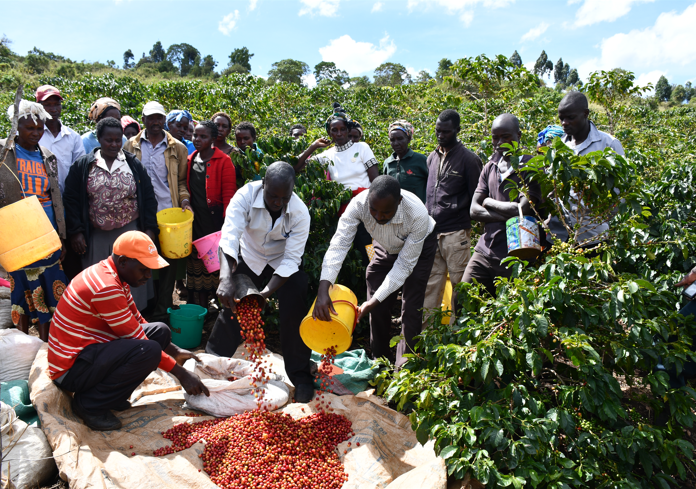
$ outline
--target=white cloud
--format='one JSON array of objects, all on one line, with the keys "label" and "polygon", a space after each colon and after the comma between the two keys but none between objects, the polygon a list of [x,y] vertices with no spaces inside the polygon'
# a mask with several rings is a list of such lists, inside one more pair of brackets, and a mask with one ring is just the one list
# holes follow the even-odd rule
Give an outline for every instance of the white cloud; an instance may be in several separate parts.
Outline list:
[{"label": "white cloud", "polygon": [[532,28],[526,33],[522,36],[521,40],[522,42],[534,40],[538,38],[544,33],[545,33],[549,26],[549,23],[543,22],[537,26]]},{"label": "white cloud", "polygon": [[380,41],[378,46],[368,42],[359,42],[354,40],[348,35],[344,35],[336,39],[330,41],[329,45],[319,49],[323,61],[331,61],[335,63],[337,67],[346,71],[352,76],[355,76],[372,71],[378,66],[386,61],[396,52],[397,48],[393,41],[386,34]]},{"label": "white cloud", "polygon": [[299,13],[300,16],[307,14],[315,15],[316,14],[329,17],[335,16],[341,0],[300,0],[304,6]]},{"label": "white cloud", "polygon": [[381,2],[376,2],[373,6],[371,10],[372,13],[382,11],[383,7],[383,3]]},{"label": "white cloud", "polygon": [[667,73],[660,70],[654,70],[649,72],[640,74],[635,80],[635,84],[639,86],[645,86],[651,83],[653,88],[648,94],[654,93],[654,88],[658,81],[661,76],[667,76]]},{"label": "white cloud", "polygon": [[249,11],[252,11],[256,9],[257,4],[258,0],[250,0],[249,7]]},{"label": "white cloud", "polygon": [[219,22],[218,26],[218,30],[225,35],[229,36],[233,29],[235,28],[237,20],[239,19],[239,12],[240,11],[236,10],[227,15]]},{"label": "white cloud", "polygon": [[508,6],[516,1],[514,0],[408,0],[407,6],[410,12],[414,11],[417,7],[424,9],[435,7],[445,8],[449,14],[459,14],[460,21],[467,27],[472,23],[474,16],[474,7],[480,4],[485,8],[495,9]]},{"label": "white cloud", "polygon": [[[654,2],[654,0],[585,0],[576,13],[576,17],[575,26],[586,26],[605,21],[612,22],[621,17],[629,13],[633,4]],[[581,0],[570,0],[568,4],[578,3]]]},{"label": "white cloud", "polygon": [[310,88],[316,87],[317,83],[316,78],[314,74],[313,73],[309,73],[309,74],[303,76],[302,79],[303,84]]},{"label": "white cloud", "polygon": [[696,4],[693,4],[680,13],[674,12],[666,12],[659,15],[653,26],[642,30],[635,29],[627,33],[619,33],[601,41],[601,57],[586,61],[583,67],[592,71],[600,69],[607,70],[619,67],[635,72],[661,70],[667,71],[669,67],[693,65],[696,61],[696,45],[693,41],[693,27],[696,23]]}]

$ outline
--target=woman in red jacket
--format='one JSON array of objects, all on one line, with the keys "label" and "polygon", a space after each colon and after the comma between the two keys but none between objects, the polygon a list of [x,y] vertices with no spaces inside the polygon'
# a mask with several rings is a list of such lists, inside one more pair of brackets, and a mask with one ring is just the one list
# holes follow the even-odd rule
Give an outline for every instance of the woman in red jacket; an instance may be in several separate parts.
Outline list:
[{"label": "woman in red jacket", "polygon": [[[190,202],[194,213],[193,230],[193,241],[221,230],[226,209],[237,188],[236,183],[235,168],[229,156],[213,145],[218,135],[218,127],[211,121],[202,121],[194,128],[193,143],[196,151],[188,157],[187,185],[191,197]],[[215,295],[219,280],[219,272],[209,273],[200,259],[195,249],[187,260],[187,273],[186,286],[188,290],[188,302],[208,308],[210,297]]]}]

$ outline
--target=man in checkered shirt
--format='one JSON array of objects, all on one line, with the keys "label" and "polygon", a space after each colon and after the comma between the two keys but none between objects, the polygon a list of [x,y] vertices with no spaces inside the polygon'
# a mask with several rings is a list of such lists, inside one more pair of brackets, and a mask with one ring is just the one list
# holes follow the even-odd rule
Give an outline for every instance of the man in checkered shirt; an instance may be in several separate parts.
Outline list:
[{"label": "man in checkered shirt", "polygon": [[313,315],[314,319],[330,321],[330,314],[336,315],[329,293],[330,286],[335,282],[343,262],[353,242],[358,225],[362,222],[373,238],[375,255],[367,268],[366,275],[368,300],[358,308],[358,320],[369,313],[370,320],[370,343],[373,357],[392,357],[389,346],[391,319],[390,313],[398,292],[402,288],[402,339],[397,347],[396,360],[397,368],[405,362],[404,353],[411,352],[416,342],[415,337],[421,333],[423,304],[427,282],[434,259],[436,247],[436,237],[432,232],[436,223],[428,214],[426,207],[416,195],[402,189],[394,177],[384,175],[376,178],[368,191],[355,196],[343,214],[323,261],[321,279]]}]

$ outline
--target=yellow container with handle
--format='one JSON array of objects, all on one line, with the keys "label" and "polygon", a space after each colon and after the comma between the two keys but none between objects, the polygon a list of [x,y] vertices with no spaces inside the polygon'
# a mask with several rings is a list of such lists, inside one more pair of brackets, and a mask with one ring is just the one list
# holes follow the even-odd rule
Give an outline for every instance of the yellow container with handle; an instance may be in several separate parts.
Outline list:
[{"label": "yellow container with handle", "polygon": [[443,315],[441,321],[441,323],[445,325],[449,324],[452,312],[451,309],[453,288],[448,273],[447,275],[446,282],[443,297],[442,305]]},{"label": "yellow container with handle", "polygon": [[192,250],[192,224],[194,216],[192,212],[188,210],[184,211],[180,208],[165,209],[157,213],[157,221],[159,229],[159,239],[162,255],[167,258],[174,259],[184,258],[190,255]]},{"label": "yellow container with handle", "polygon": [[324,354],[328,348],[335,347],[336,355],[348,350],[352,342],[352,337],[357,321],[358,299],[349,288],[335,283],[330,289],[329,294],[338,315],[331,315],[332,321],[314,320],[312,316],[316,303],[316,298],[309,312],[300,325],[300,335],[305,344],[313,351]]},{"label": "yellow container with handle", "polygon": [[0,209],[0,264],[7,272],[12,272],[45,258],[62,248],[62,244],[60,238],[43,208],[36,196],[30,196]]}]

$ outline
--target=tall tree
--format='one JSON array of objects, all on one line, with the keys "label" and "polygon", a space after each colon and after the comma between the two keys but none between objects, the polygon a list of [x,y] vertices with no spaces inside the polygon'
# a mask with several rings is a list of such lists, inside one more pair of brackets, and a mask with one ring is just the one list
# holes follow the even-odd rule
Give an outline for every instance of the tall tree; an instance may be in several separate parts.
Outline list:
[{"label": "tall tree", "polygon": [[378,86],[398,86],[406,83],[410,83],[411,78],[407,71],[406,67],[398,63],[385,62],[376,68],[374,74],[374,84]]},{"label": "tall tree", "polygon": [[429,74],[429,72],[425,70],[421,70],[418,74],[417,78],[415,79],[415,83],[426,83],[434,78]]},{"label": "tall tree", "polygon": [[563,70],[564,64],[562,58],[559,58],[559,59],[555,65],[554,70],[554,83],[564,83],[565,81],[563,78]]},{"label": "tall tree", "polygon": [[551,74],[554,68],[553,62],[547,58],[548,56],[543,49],[541,53],[535,63],[533,72],[540,77],[542,77],[547,73]]},{"label": "tall tree", "polygon": [[369,77],[365,76],[360,76],[362,77],[354,77],[349,79],[348,82],[349,83],[351,88],[355,87],[356,88],[364,88],[370,86],[371,84]]},{"label": "tall tree", "polygon": [[686,90],[684,86],[680,85],[677,85],[672,88],[671,101],[677,104],[682,104],[686,99]]},{"label": "tall tree", "polygon": [[566,83],[569,86],[575,86],[579,84],[581,84],[578,73],[577,69],[574,68],[569,71]]},{"label": "tall tree", "polygon": [[272,68],[268,73],[270,83],[271,82],[283,82],[294,83],[300,85],[302,84],[302,77],[310,72],[309,67],[306,63],[297,60],[289,59],[285,59],[272,64]]},{"label": "tall tree", "polygon": [[665,76],[663,74],[659,79],[655,87],[655,94],[659,101],[669,101],[672,93],[672,88]]},{"label": "tall tree", "polygon": [[134,55],[131,49],[129,49],[125,52],[124,53],[123,57],[124,63],[123,68],[125,69],[129,69],[133,67],[134,63],[133,64],[134,56]]},{"label": "tall tree", "polygon": [[442,82],[443,78],[451,75],[451,68],[453,65],[452,61],[446,58],[442,58],[438,63],[438,67],[436,71],[435,78],[440,82]]},{"label": "tall tree", "polygon": [[154,63],[158,63],[164,60],[166,56],[166,54],[160,41],[157,41],[153,46],[149,53],[151,58]]},{"label": "tall tree", "polygon": [[[255,55],[249,52],[248,47],[243,47],[241,48],[237,48],[230,54],[228,66],[231,67],[235,65],[238,65],[245,69],[248,74],[251,70],[250,59]],[[238,70],[234,70],[235,72],[239,72]]]},{"label": "tall tree", "polygon": [[314,74],[317,82],[324,80],[332,81],[342,85],[349,80],[349,76],[347,72],[336,67],[335,62],[329,62],[323,61],[314,66]]},{"label": "tall tree", "polygon": [[510,60],[515,66],[520,67],[524,64],[523,63],[521,58],[517,51],[515,50],[512,55],[511,54]]},{"label": "tall tree", "polygon": [[201,55],[200,53],[196,48],[189,44],[185,43],[174,44],[169,47],[166,53],[166,58],[179,68],[180,74],[182,76],[186,76],[194,65],[195,58]]},{"label": "tall tree", "polygon": [[694,95],[695,94],[695,90],[692,86],[692,82],[688,80],[685,84],[685,99],[688,103]]}]

